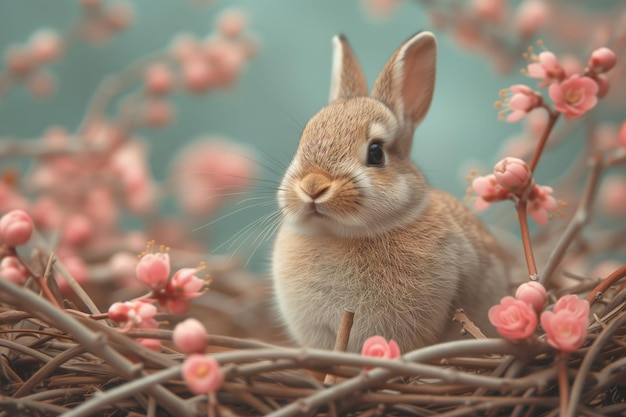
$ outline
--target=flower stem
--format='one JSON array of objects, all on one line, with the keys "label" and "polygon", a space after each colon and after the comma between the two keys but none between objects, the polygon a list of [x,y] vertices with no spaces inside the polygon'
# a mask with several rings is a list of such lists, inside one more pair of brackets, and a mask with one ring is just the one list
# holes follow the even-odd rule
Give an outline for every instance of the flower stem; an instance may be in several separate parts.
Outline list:
[{"label": "flower stem", "polygon": [[531,173],[533,173],[543,152],[545,146],[552,130],[555,124],[559,117],[560,113],[557,113],[546,107],[549,114],[548,122],[540,138],[536,149],[529,164],[529,168]]},{"label": "flower stem", "polygon": [[517,212],[519,220],[521,236],[529,275],[532,280],[536,280],[538,274],[536,264],[534,257],[531,239],[528,225],[527,210],[527,204],[525,199],[520,199],[516,205]]},{"label": "flower stem", "polygon": [[556,356],[556,362],[558,374],[559,386],[559,392],[560,414],[561,417],[565,417],[567,415],[567,411],[569,392],[569,382],[567,374],[567,354],[561,353]]}]

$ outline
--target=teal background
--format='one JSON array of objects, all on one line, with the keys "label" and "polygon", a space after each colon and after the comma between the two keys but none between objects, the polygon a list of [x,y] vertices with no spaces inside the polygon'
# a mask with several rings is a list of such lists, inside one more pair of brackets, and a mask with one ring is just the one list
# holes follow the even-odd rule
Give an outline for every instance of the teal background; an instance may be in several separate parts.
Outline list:
[{"label": "teal background", "polygon": [[[151,143],[151,166],[156,177],[161,179],[166,175],[168,159],[188,141],[208,133],[229,138],[248,145],[257,150],[257,158],[281,173],[296,148],[299,135],[306,121],[327,101],[331,61],[331,37],[340,31],[348,37],[371,84],[390,55],[408,37],[419,30],[431,30],[425,9],[416,3],[403,2],[395,13],[387,19],[374,20],[363,11],[358,1],[318,0],[313,1],[293,0],[224,1],[200,4],[187,0],[139,0],[135,2],[135,20],[130,29],[101,46],[79,44],[71,48],[63,59],[51,66],[59,81],[57,94],[47,101],[34,100],[23,88],[14,88],[0,98],[0,137],[37,138],[50,125],[62,125],[73,131],[79,124],[91,94],[106,75],[121,70],[139,56],[166,47],[174,35],[181,32],[190,32],[202,37],[211,31],[215,16],[224,9],[235,7],[245,10],[249,18],[249,30],[258,37],[260,44],[259,54],[247,67],[240,81],[232,91],[211,93],[205,96],[176,96],[177,116],[174,125],[161,130],[143,130],[138,133]],[[468,184],[463,176],[480,161],[485,170],[496,160],[497,150],[507,137],[520,131],[521,125],[499,122],[493,105],[501,89],[524,79],[516,70],[510,77],[497,77],[487,62],[479,57],[462,51],[451,43],[450,38],[434,30],[439,39],[439,59],[435,97],[428,117],[417,130],[412,156],[433,184],[462,198]],[[15,42],[24,42],[39,27],[65,28],[79,16],[78,2],[74,0],[0,0],[0,50]],[[211,227],[215,236],[212,246],[216,246],[244,226],[273,208],[262,207],[243,211],[219,221]],[[263,270],[267,251],[266,247],[258,252],[251,264],[256,269]],[[554,158],[548,168],[559,171],[567,159]],[[262,176],[278,181],[280,176],[266,169]]]}]

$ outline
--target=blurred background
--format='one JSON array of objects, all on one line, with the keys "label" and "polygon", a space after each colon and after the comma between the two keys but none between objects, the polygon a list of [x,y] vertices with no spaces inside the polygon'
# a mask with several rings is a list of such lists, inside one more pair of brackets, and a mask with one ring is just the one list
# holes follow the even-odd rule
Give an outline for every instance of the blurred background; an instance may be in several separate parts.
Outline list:
[{"label": "blurred background", "polygon": [[[416,133],[412,156],[433,184],[463,199],[469,183],[465,176],[474,168],[486,173],[501,155],[506,140],[526,129],[523,123],[513,124],[500,121],[494,105],[502,88],[529,80],[518,72],[526,64],[520,53],[554,24],[545,22],[521,43],[512,26],[510,39],[499,39],[513,52],[508,59],[495,58],[479,48],[471,29],[438,14],[430,2],[379,2],[325,0],[307,1],[280,0],[246,1],[137,0],[132,3],[132,23],[121,33],[99,42],[78,42],[67,49],[61,59],[48,66],[56,80],[55,92],[45,99],[34,98],[25,87],[18,85],[0,94],[0,139],[38,140],[50,126],[61,126],[72,132],[80,127],[88,104],[99,84],[111,74],[119,73],[139,58],[167,48],[178,34],[187,33],[203,38],[215,29],[216,19],[226,11],[234,8],[241,11],[247,19],[247,31],[256,46],[256,52],[232,87],[201,94],[175,94],[171,98],[175,113],[172,122],[158,129],[139,126],[135,132],[149,147],[149,167],[156,180],[165,180],[174,156],[188,143],[202,137],[221,137],[245,145],[259,164],[258,175],[261,179],[246,200],[228,205],[205,219],[198,216],[185,224],[189,233],[210,241],[210,248],[220,253],[236,252],[245,261],[255,251],[248,264],[254,271],[267,272],[268,241],[263,224],[231,246],[224,243],[247,225],[275,209],[272,191],[295,151],[300,133],[309,118],[327,102],[332,51],[330,38],[337,33],[344,33],[352,45],[371,85],[391,53],[409,36],[420,30],[433,30],[439,39],[437,82],[434,100],[428,116]],[[83,8],[78,0],[22,0],[0,2],[0,51],[27,40],[36,29],[46,27],[63,32],[80,18]],[[563,171],[582,142],[582,135],[575,135],[556,155],[549,156],[536,175],[544,182]],[[603,20],[614,11],[624,11],[621,2],[605,1],[602,7],[590,5]],[[591,41],[586,45],[567,46],[584,62],[595,43]],[[590,10],[584,2],[577,2],[573,15],[580,17]],[[606,120],[620,120],[624,109],[607,111]],[[515,10],[526,2],[505,2],[508,10]],[[175,212],[175,206],[165,203],[159,210]],[[0,163],[3,167],[20,162],[4,158]],[[440,2],[442,11],[456,2]],[[114,113],[118,102],[114,102],[108,111]]]}]

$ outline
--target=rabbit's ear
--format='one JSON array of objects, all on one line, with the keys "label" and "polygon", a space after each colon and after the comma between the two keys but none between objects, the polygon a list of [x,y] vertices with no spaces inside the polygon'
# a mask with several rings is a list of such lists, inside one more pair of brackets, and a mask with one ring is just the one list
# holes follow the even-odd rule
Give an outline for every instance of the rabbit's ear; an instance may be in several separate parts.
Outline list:
[{"label": "rabbit's ear", "polygon": [[437,47],[434,35],[430,32],[420,32],[413,36],[401,45],[392,56],[383,69],[375,83],[371,95],[389,106],[394,112],[401,122],[406,123],[411,129],[411,136],[418,123],[426,116],[432,100],[435,82],[436,62],[436,51]]},{"label": "rabbit's ear", "polygon": [[333,58],[331,78],[331,83],[329,103],[339,98],[346,98],[360,96],[367,96],[368,92],[367,83],[364,75],[359,63],[346,38],[342,35],[338,35],[333,38]]}]

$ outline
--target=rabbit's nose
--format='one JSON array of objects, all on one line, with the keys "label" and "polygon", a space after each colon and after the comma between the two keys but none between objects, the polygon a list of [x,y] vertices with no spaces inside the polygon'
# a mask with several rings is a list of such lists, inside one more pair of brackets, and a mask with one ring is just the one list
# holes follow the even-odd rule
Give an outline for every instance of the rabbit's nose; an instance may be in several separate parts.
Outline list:
[{"label": "rabbit's nose", "polygon": [[306,176],[301,180],[300,185],[300,189],[314,202],[322,197],[327,193],[331,186],[331,181],[325,176],[317,173],[313,173]]}]

